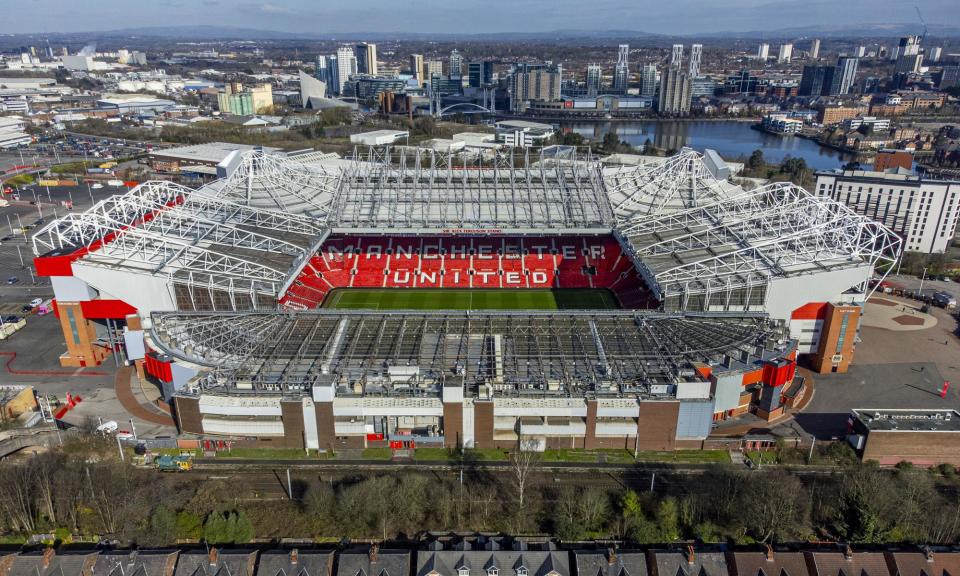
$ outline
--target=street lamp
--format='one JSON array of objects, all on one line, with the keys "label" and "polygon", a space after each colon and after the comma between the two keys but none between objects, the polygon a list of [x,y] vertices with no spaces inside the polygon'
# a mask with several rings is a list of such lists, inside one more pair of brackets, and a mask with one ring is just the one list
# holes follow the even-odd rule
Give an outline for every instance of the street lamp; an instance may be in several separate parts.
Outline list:
[{"label": "street lamp", "polygon": [[918,292],[918,297],[922,299],[922,294],[923,286],[927,272],[927,267],[924,267],[920,285]]}]

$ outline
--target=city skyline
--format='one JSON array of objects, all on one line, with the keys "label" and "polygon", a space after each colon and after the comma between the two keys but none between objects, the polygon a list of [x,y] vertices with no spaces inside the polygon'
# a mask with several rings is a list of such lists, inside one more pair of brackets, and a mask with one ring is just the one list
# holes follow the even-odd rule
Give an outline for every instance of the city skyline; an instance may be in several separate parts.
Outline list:
[{"label": "city skyline", "polygon": [[[842,3],[823,1],[796,3],[780,0],[735,0],[707,7],[695,0],[680,0],[668,4],[614,0],[592,8],[587,12],[577,11],[572,0],[511,2],[501,0],[475,5],[451,5],[435,0],[416,0],[397,12],[387,0],[365,0],[321,6],[302,0],[275,0],[264,2],[217,0],[163,0],[147,5],[134,5],[116,0],[82,0],[66,5],[60,0],[34,0],[14,4],[8,0],[2,0],[0,6],[9,17],[0,22],[0,34],[94,32],[148,26],[206,25],[254,28],[269,31],[300,34],[419,33],[425,34],[540,33],[569,30],[597,31],[626,30],[649,34],[684,35],[715,33],[740,33],[814,26],[919,24],[914,4],[882,0],[854,0]],[[937,25],[960,26],[960,14],[951,0],[924,0],[916,4],[924,12],[937,15]]]}]

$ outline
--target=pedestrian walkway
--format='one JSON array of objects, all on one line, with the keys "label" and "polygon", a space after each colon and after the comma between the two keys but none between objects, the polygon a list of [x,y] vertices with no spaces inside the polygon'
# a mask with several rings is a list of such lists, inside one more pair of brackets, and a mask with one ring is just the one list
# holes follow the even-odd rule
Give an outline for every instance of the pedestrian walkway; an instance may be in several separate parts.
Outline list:
[{"label": "pedestrian walkway", "polygon": [[162,413],[158,408],[140,403],[136,398],[131,387],[135,375],[132,366],[121,366],[117,372],[115,380],[115,390],[116,396],[125,410],[137,418],[155,424],[170,426],[175,425],[171,415]]}]

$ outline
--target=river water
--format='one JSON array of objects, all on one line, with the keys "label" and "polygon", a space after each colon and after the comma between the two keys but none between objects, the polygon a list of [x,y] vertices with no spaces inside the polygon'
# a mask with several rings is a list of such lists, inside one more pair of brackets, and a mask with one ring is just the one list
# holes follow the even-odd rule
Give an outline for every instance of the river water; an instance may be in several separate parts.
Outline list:
[{"label": "river water", "polygon": [[656,121],[602,122],[561,122],[561,129],[568,129],[599,142],[609,131],[614,130],[621,140],[637,147],[642,147],[648,138],[657,148],[677,150],[686,145],[702,152],[706,148],[715,149],[724,159],[731,160],[749,156],[755,149],[761,149],[767,162],[779,162],[786,156],[803,158],[809,166],[815,169],[829,169],[839,167],[850,158],[835,150],[822,147],[813,141],[795,136],[779,136],[752,129],[750,122],[727,121]]}]

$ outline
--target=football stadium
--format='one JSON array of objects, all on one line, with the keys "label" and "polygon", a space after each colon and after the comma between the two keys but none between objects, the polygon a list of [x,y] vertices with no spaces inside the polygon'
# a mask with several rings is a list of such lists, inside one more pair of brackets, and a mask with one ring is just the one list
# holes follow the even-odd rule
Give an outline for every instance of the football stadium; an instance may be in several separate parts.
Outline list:
[{"label": "football stadium", "polygon": [[254,150],[232,152],[217,168],[218,179],[195,190],[167,182],[149,182],[44,226],[33,238],[37,274],[51,277],[67,350],[59,359],[64,366],[93,366],[115,353],[160,387],[183,434],[251,445],[323,449],[433,446],[489,448],[619,448],[665,450],[702,447],[715,422],[748,413],[774,420],[805,393],[797,362],[816,372],[844,371],[852,360],[861,309],[875,273],[881,275],[899,258],[902,240],[888,229],[827,198],[819,198],[788,182],[745,190],[731,181],[728,166],[715,154],[683,150],[671,158],[645,158],[632,165],[612,165],[569,146],[446,153],[412,147],[372,147],[347,157]]}]

